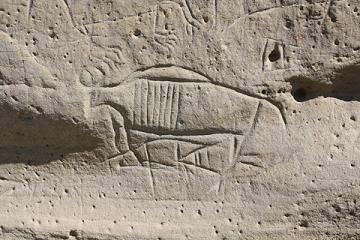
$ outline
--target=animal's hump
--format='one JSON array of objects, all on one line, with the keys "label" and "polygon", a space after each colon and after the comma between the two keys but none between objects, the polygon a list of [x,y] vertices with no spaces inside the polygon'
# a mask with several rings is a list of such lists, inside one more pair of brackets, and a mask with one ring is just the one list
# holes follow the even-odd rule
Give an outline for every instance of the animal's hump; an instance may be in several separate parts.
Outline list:
[{"label": "animal's hump", "polygon": [[145,79],[157,81],[162,81],[185,82],[211,82],[210,79],[203,75],[192,70],[181,67],[175,66],[170,66],[166,67],[154,67],[148,68],[145,70],[137,71],[127,80],[130,81],[138,79]]}]

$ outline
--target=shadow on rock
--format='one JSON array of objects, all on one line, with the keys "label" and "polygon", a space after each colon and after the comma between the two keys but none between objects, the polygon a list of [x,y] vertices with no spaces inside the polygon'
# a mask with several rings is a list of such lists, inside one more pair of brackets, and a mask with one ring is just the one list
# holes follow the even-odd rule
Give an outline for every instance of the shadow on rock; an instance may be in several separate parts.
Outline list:
[{"label": "shadow on rock", "polygon": [[340,100],[347,101],[360,101],[360,65],[350,65],[352,66],[347,66],[339,70],[331,80],[327,83],[320,82],[308,78],[300,77],[294,77],[288,80],[292,87],[291,93],[296,101],[301,102],[307,101],[316,98],[320,96],[327,97],[332,97]]},{"label": "shadow on rock", "polygon": [[8,106],[1,106],[0,113],[0,164],[15,163],[25,163],[31,165],[39,165],[64,158],[67,154],[84,152],[94,150],[98,145],[100,140],[93,136],[90,130],[84,125],[68,119],[54,119],[41,115],[37,115],[24,112],[19,112]]}]

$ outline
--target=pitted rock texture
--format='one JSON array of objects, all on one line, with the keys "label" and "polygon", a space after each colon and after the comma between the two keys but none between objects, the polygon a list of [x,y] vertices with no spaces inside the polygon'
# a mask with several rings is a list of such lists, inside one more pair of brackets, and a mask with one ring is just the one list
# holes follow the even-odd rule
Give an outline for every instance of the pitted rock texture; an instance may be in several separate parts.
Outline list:
[{"label": "pitted rock texture", "polygon": [[0,0],[0,239],[256,239],[359,239],[360,210],[360,2],[349,0],[163,0]]}]

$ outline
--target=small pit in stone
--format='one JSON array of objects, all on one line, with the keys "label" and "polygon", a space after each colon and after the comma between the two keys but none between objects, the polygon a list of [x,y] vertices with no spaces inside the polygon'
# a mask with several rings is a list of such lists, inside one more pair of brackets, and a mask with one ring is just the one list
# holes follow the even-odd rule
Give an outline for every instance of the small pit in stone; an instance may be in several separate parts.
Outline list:
[{"label": "small pit in stone", "polygon": [[209,17],[207,16],[203,16],[203,19],[205,23],[208,23],[209,21]]},{"label": "small pit in stone", "polygon": [[70,230],[69,235],[73,237],[78,237],[78,232],[75,230]]},{"label": "small pit in stone", "polygon": [[306,100],[307,94],[306,90],[303,88],[300,88],[296,89],[293,93],[294,99],[299,102],[302,102]]},{"label": "small pit in stone", "polygon": [[300,227],[304,227],[305,228],[309,227],[309,222],[306,220],[302,220],[299,225]]},{"label": "small pit in stone", "polygon": [[281,54],[280,53],[278,44],[277,43],[274,47],[274,48],[269,55],[268,58],[271,61],[269,62],[274,62],[280,59],[281,58]]},{"label": "small pit in stone", "polygon": [[134,32],[134,36],[139,37],[141,34],[141,30],[139,29],[135,29]]}]

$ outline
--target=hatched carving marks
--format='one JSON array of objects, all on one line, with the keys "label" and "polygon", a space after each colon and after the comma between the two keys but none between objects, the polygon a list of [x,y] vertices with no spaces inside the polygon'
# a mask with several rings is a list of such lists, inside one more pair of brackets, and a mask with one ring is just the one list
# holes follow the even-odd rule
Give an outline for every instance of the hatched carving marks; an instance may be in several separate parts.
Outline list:
[{"label": "hatched carving marks", "polygon": [[[224,183],[236,165],[242,163],[257,171],[262,168],[261,164],[250,160],[257,157],[256,153],[247,154],[243,151],[244,145],[258,126],[262,108],[268,113],[274,111],[260,99],[250,97],[227,88],[213,84],[203,76],[185,69],[173,67],[153,68],[136,73],[120,85],[104,88],[92,88],[91,107],[107,106],[122,117],[112,117],[117,149],[119,153],[108,160],[111,169],[134,166],[143,167],[148,167],[153,185],[153,191],[156,192],[153,170],[161,168],[172,168],[188,174],[196,175],[200,169],[202,173],[215,174],[219,176],[217,192],[223,192]],[[241,157],[248,156],[245,160]]]},{"label": "hatched carving marks", "polygon": [[[258,101],[246,96],[236,93],[231,90],[208,83],[178,83],[163,81],[155,81],[139,79],[117,87],[103,89],[93,93],[92,102],[93,106],[107,104],[111,106],[121,113],[133,129],[149,132],[164,133],[170,133],[178,135],[191,132],[194,135],[213,133],[227,133],[242,134],[250,128]],[[222,98],[229,103],[217,101]]]},{"label": "hatched carving marks", "polygon": [[150,81],[140,81],[135,84],[134,104],[135,103],[132,122],[133,122],[135,127],[154,127],[168,129],[175,129],[176,127],[178,115],[181,96],[180,95],[182,91],[181,85],[172,83],[165,82],[164,85],[158,82]]},{"label": "hatched carving marks", "polygon": [[[171,166],[175,167],[179,164],[185,164],[190,166],[199,167],[219,174],[222,171],[221,166],[218,161],[213,161],[221,155],[229,155],[230,150],[228,144],[233,136],[230,134],[212,134],[201,136],[171,136],[151,134],[134,130],[131,131],[130,144],[130,149],[132,149],[142,165],[146,165],[149,163],[158,163],[167,166]],[[143,139],[143,141],[139,141],[139,137]],[[242,135],[237,137],[242,138]]]},{"label": "hatched carving marks", "polygon": [[[177,137],[169,136],[168,137],[159,135],[150,134],[145,142],[132,145],[130,147],[139,160],[139,165],[149,167],[150,170],[164,166],[176,169],[183,172],[187,175],[197,175],[199,170],[217,175],[221,178],[218,184],[218,194],[222,189],[226,173],[236,162],[239,155],[239,147],[238,143],[243,141],[243,136],[228,134],[213,134],[201,136],[181,136]],[[147,133],[139,132],[134,131],[132,135],[143,135],[146,139]]]}]

